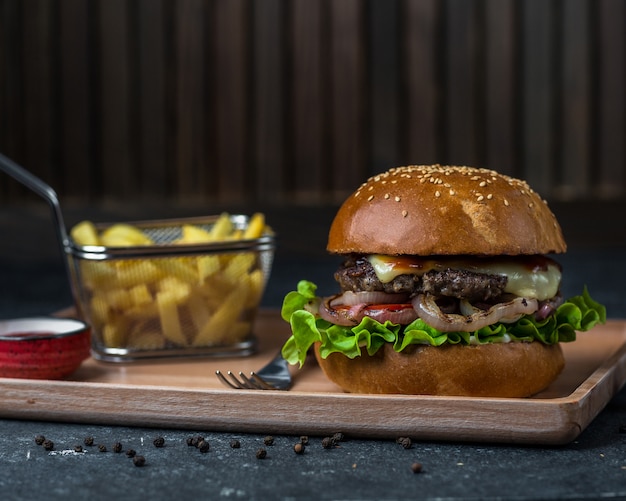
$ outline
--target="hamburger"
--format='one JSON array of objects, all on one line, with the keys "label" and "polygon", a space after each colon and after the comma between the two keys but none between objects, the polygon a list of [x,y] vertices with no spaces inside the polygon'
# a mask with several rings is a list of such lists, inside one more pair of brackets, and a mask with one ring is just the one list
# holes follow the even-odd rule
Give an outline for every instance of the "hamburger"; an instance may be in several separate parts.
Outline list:
[{"label": "hamburger", "polygon": [[550,256],[567,251],[562,230],[546,202],[523,181],[487,169],[436,165],[397,167],[368,179],[340,207],[329,230],[327,251],[343,258],[334,276],[339,288],[333,295],[319,297],[315,283],[304,280],[283,299],[282,317],[291,324],[292,335],[283,346],[282,354],[291,364],[303,364],[311,347],[324,374],[346,392],[502,397],[526,397],[545,389],[563,371],[564,359],[560,343],[575,341],[577,331],[585,331],[606,320],[606,309],[592,299],[585,288],[581,295],[565,300],[561,294],[562,267]]}]

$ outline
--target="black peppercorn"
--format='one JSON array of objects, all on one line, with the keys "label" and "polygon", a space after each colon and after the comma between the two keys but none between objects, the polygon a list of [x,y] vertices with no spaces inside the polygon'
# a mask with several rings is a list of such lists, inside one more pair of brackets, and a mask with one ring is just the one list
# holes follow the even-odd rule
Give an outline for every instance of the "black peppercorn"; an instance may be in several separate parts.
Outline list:
[{"label": "black peppercorn", "polygon": [[159,436],[160,437],[155,438],[153,442],[154,446],[158,448],[163,447],[165,444],[165,440],[163,437]]},{"label": "black peppercorn", "polygon": [[209,442],[205,440],[201,440],[198,444],[198,446],[197,446],[201,453],[205,453],[209,452],[210,448],[210,446]]},{"label": "black peppercorn", "polygon": [[191,445],[195,446],[193,447],[198,447],[198,444],[203,441],[204,441],[204,437],[199,435],[192,437]]},{"label": "black peppercorn", "polygon": [[52,440],[46,439],[43,443],[43,448],[47,451],[52,451],[54,448],[54,444]]},{"label": "black peppercorn", "polygon": [[136,456],[136,451],[133,449],[128,449],[126,452],[126,456],[130,458],[132,458]]},{"label": "black peppercorn", "polygon": [[262,448],[259,448],[256,453],[256,458],[258,459],[262,459],[266,458],[267,454],[267,453],[266,449]]},{"label": "black peppercorn", "polygon": [[74,447],[74,451],[78,453],[82,453],[83,452],[83,448],[82,445],[75,445]]},{"label": "black peppercorn", "polygon": [[303,454],[305,451],[305,445],[301,442],[299,442],[294,445],[294,452],[297,454]]},{"label": "black peppercorn", "polygon": [[42,445],[45,441],[46,440],[45,436],[41,435],[37,435],[35,438],[35,443],[38,445]]},{"label": "black peppercorn", "polygon": [[122,452],[123,448],[121,443],[119,442],[115,442],[113,446],[113,452],[118,453]]},{"label": "black peppercorn", "polygon": [[325,449],[329,449],[335,446],[335,443],[331,437],[324,437],[322,440],[322,447]]},{"label": "black peppercorn", "polygon": [[408,437],[400,437],[395,441],[399,444],[405,449],[410,449],[412,446],[412,442],[410,438]]},{"label": "black peppercorn", "polygon": [[236,449],[240,448],[241,446],[240,441],[235,439],[234,439],[230,441],[230,447]]},{"label": "black peppercorn", "polygon": [[144,456],[140,455],[135,455],[133,458],[133,464],[138,467],[140,467],[144,466],[146,461]]},{"label": "black peppercorn", "polygon": [[88,446],[92,446],[94,443],[94,438],[90,436],[84,438],[84,445]]},{"label": "black peppercorn", "polygon": [[272,436],[266,436],[264,439],[264,444],[267,446],[272,446],[274,443],[274,437]]},{"label": "black peppercorn", "polygon": [[413,473],[420,473],[422,470],[422,464],[418,462],[414,462],[411,466],[411,469]]},{"label": "black peppercorn", "polygon": [[336,444],[339,442],[343,442],[345,439],[345,437],[343,433],[339,432],[333,434],[332,439],[335,443]]},{"label": "black peppercorn", "polygon": [[101,444],[98,446],[98,450],[101,452],[107,452],[107,447],[105,445]]},{"label": "black peppercorn", "polygon": [[309,443],[309,437],[307,436],[301,436],[300,439],[300,443],[302,443],[304,445],[308,445]]},{"label": "black peppercorn", "polygon": [[188,446],[195,446],[195,438],[193,437],[188,437],[186,440],[187,447]]}]

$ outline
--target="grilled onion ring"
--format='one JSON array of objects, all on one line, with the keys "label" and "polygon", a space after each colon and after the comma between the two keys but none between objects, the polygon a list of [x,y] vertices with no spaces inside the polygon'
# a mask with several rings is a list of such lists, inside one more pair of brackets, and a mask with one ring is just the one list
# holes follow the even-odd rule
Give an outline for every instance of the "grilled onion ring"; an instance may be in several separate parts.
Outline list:
[{"label": "grilled onion ring", "polygon": [[435,297],[429,294],[420,294],[412,300],[413,306],[421,319],[432,327],[442,332],[471,332],[503,320],[512,319],[521,314],[530,314],[536,311],[538,306],[537,300],[518,297],[509,302],[496,304],[487,310],[476,309],[471,315],[447,314],[443,313],[435,301]]},{"label": "grilled onion ring", "polygon": [[[318,312],[320,317],[336,325],[349,326],[359,325],[364,316],[368,316],[381,323],[388,320],[396,324],[405,325],[411,322],[417,318],[417,314],[408,299],[408,294],[389,294],[377,292],[378,293],[345,293],[341,295],[324,298],[320,303]],[[379,299],[376,303],[367,302],[363,299]],[[361,302],[354,301],[357,297]]]}]

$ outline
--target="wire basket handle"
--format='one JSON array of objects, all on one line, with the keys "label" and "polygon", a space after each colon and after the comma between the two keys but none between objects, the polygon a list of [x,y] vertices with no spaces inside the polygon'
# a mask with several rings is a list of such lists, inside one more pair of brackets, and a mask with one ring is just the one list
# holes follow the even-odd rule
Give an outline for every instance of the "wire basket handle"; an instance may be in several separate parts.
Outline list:
[{"label": "wire basket handle", "polygon": [[7,157],[0,153],[0,170],[1,170],[32,191],[46,200],[51,207],[58,237],[63,251],[65,253],[70,245],[70,242],[56,192],[48,185],[39,178],[28,171]]}]

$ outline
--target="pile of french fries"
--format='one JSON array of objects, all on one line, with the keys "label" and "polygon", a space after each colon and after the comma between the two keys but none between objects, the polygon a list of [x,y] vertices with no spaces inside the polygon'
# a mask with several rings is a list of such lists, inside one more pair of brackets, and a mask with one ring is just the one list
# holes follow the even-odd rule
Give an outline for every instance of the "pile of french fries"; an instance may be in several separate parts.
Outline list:
[{"label": "pile of french fries", "polygon": [[[185,348],[235,344],[247,338],[251,332],[251,323],[262,295],[266,280],[256,252],[220,253],[191,256],[109,260],[80,260],[80,278],[87,297],[85,307],[88,311],[94,334],[105,348],[123,348],[131,350],[155,350],[167,348]],[[209,230],[188,223],[182,226],[182,235],[174,244],[201,244],[236,239],[256,239],[269,231],[262,213],[253,214],[244,230],[234,229],[229,214],[223,213]],[[71,229],[71,238],[79,245],[98,245],[109,247],[153,245],[152,239],[137,227],[122,223],[113,225],[100,233],[91,221],[83,221]]]}]

